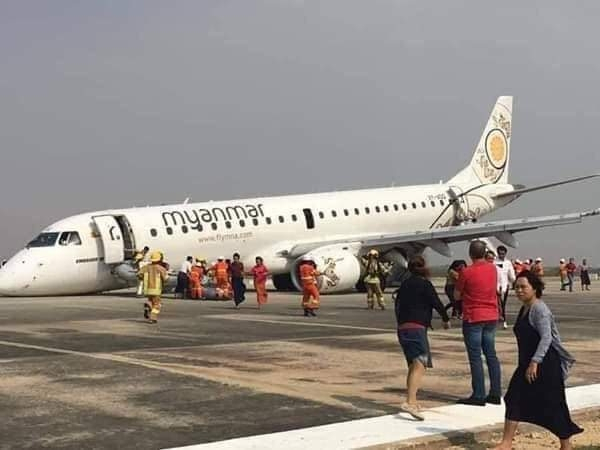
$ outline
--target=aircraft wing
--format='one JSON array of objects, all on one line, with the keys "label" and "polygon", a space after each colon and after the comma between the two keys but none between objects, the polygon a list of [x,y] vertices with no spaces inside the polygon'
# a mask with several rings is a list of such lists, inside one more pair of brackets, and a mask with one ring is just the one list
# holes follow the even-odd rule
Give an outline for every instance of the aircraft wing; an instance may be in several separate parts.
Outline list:
[{"label": "aircraft wing", "polygon": [[535,217],[488,222],[466,223],[458,226],[438,228],[406,233],[374,235],[346,239],[328,240],[298,244],[280,254],[290,257],[298,257],[321,246],[336,244],[358,244],[362,247],[378,247],[391,246],[408,243],[427,246],[441,254],[450,257],[452,253],[448,246],[449,243],[464,241],[486,237],[494,237],[509,246],[516,247],[518,244],[512,233],[532,230],[547,227],[579,223],[586,217],[600,215],[600,208],[593,210],[559,215]]},{"label": "aircraft wing", "polygon": [[584,176],[564,180],[547,184],[530,187],[527,187],[519,185],[517,189],[509,192],[498,194],[492,196],[493,199],[497,199],[505,197],[519,196],[525,193],[541,190],[553,187],[571,183],[597,177],[600,177],[600,174],[594,174],[590,175]]}]

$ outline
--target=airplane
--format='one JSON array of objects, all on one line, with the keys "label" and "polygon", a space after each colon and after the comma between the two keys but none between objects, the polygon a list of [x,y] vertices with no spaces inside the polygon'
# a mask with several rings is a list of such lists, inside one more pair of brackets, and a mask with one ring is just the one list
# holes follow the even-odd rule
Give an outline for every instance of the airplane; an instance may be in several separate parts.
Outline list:
[{"label": "airplane", "polygon": [[203,255],[208,261],[239,251],[245,267],[252,267],[255,256],[262,256],[277,289],[300,288],[297,267],[304,256],[312,258],[323,275],[318,279],[321,293],[347,292],[360,284],[362,269],[360,257],[376,247],[384,259],[405,270],[407,260],[428,248],[445,256],[451,256],[450,243],[492,237],[511,247],[518,245],[513,233],[552,226],[578,223],[590,216],[600,215],[600,209],[568,214],[497,221],[482,223],[478,219],[530,192],[599,176],[594,174],[529,188],[508,183],[510,148],[512,132],[512,96],[502,96],[497,99],[469,164],[445,183],[237,200],[175,204],[163,206],[96,211],[69,217],[48,226],[0,269],[0,296],[51,296],[88,294],[119,289],[137,284],[135,273],[130,263],[136,249],[145,246],[162,251],[169,262],[180,263],[188,255]]}]

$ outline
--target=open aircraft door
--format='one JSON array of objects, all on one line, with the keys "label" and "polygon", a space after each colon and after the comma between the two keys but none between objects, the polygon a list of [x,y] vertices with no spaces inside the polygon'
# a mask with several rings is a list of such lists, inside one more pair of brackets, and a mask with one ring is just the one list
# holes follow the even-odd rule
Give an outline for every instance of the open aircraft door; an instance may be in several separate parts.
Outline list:
[{"label": "open aircraft door", "polygon": [[125,247],[121,229],[115,217],[110,215],[103,216],[94,216],[93,220],[96,225],[101,236],[104,253],[104,263],[109,264],[122,263],[125,259]]}]

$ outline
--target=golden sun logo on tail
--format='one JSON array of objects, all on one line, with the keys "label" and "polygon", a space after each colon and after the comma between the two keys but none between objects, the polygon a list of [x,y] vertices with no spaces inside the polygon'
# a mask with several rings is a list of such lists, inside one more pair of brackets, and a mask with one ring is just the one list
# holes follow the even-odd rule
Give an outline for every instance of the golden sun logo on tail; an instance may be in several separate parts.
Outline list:
[{"label": "golden sun logo on tail", "polygon": [[504,132],[500,129],[496,128],[491,130],[486,137],[485,147],[487,158],[490,163],[495,169],[499,170],[503,169],[507,161],[507,140]]}]

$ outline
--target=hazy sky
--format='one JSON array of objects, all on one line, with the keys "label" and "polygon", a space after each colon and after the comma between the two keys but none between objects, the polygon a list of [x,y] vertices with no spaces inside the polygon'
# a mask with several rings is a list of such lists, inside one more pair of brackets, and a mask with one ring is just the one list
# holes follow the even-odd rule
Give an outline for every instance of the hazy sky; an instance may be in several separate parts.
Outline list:
[{"label": "hazy sky", "polygon": [[[183,201],[187,196],[196,201],[433,182],[450,177],[468,163],[497,95],[515,95],[510,176],[512,182],[531,185],[600,171],[598,136],[600,112],[600,32],[597,25],[599,2],[485,2],[240,0],[236,1],[11,1],[0,1],[0,255],[11,255],[49,223],[82,211]],[[590,219],[584,224],[520,234],[521,248],[514,254],[555,260],[561,256],[587,256],[600,264],[600,219]],[[592,181],[525,196],[489,218],[510,218],[584,210],[600,206],[600,181]]]}]

